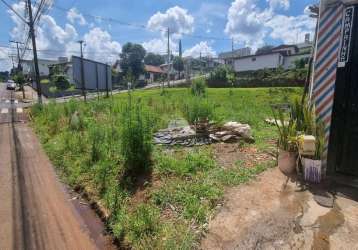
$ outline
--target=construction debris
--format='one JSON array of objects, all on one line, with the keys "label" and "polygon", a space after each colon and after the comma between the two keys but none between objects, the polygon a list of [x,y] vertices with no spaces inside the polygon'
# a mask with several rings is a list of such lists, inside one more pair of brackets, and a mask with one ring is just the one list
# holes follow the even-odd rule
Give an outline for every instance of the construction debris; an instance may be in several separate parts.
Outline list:
[{"label": "construction debris", "polygon": [[222,126],[218,126],[210,123],[202,124],[196,126],[172,127],[158,131],[154,136],[154,143],[164,145],[196,146],[205,145],[221,142],[224,143],[233,143],[241,141],[251,143],[255,142],[251,134],[251,127],[248,125],[235,122],[228,122]]}]

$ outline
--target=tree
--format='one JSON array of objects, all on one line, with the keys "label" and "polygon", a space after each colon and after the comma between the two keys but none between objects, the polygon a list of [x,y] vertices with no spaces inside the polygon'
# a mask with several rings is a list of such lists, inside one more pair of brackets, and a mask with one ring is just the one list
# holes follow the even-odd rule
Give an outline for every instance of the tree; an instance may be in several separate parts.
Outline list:
[{"label": "tree", "polygon": [[307,61],[305,58],[300,58],[302,59],[296,59],[298,60],[294,61],[295,67],[297,69],[301,69],[305,68]]},{"label": "tree", "polygon": [[265,45],[267,46],[264,46],[260,48],[256,51],[256,55],[264,54],[267,53],[271,52],[274,47],[275,46],[269,45]]},{"label": "tree", "polygon": [[181,73],[184,69],[184,63],[182,58],[178,56],[174,58],[173,62],[173,66],[175,70],[179,72],[179,79],[181,74]]},{"label": "tree", "polygon": [[120,63],[121,68],[124,74],[124,75],[128,75],[128,71],[132,74],[134,79],[136,80],[138,79],[140,75],[144,73],[144,58],[146,54],[146,52],[142,45],[139,44],[127,43],[123,46],[122,51],[120,55],[121,60]]},{"label": "tree", "polygon": [[18,72],[13,78],[14,82],[20,86],[20,90],[22,91],[23,95],[23,99],[25,99],[25,93],[24,86],[26,82],[24,75],[23,76],[22,72]]},{"label": "tree", "polygon": [[179,57],[182,58],[182,43],[180,39],[179,42]]},{"label": "tree", "polygon": [[145,57],[144,59],[144,63],[147,65],[159,66],[160,65],[164,64],[165,62],[164,58],[160,55],[152,53],[148,53]]}]

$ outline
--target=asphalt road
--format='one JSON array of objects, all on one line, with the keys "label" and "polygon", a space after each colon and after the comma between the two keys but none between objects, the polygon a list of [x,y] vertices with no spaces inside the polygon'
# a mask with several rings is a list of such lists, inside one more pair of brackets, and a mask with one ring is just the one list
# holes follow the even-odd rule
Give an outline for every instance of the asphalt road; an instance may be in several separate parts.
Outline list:
[{"label": "asphalt road", "polygon": [[85,222],[71,202],[62,185],[59,181],[49,160],[43,150],[36,136],[26,122],[26,116],[21,103],[13,99],[13,92],[6,90],[5,84],[0,83],[0,250],[34,249],[38,250],[65,249],[95,249],[99,248],[88,229]]}]

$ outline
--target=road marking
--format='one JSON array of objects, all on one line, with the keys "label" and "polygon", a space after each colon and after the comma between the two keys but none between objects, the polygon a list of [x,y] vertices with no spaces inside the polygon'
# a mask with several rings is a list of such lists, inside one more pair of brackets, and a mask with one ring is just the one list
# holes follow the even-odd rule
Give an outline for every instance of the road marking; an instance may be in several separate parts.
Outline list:
[{"label": "road marking", "polygon": [[1,114],[6,114],[10,111],[6,108],[2,108],[4,109],[1,109]]},{"label": "road marking", "polygon": [[16,112],[19,113],[23,113],[23,108],[16,108]]}]

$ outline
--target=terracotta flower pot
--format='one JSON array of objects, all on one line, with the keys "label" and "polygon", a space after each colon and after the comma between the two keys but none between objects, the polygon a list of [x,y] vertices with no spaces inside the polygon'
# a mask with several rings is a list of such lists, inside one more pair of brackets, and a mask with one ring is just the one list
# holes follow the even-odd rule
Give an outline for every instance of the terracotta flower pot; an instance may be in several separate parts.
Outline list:
[{"label": "terracotta flower pot", "polygon": [[285,174],[289,175],[294,173],[296,169],[297,159],[297,153],[295,152],[291,152],[280,150],[278,158],[278,165],[280,170]]}]

